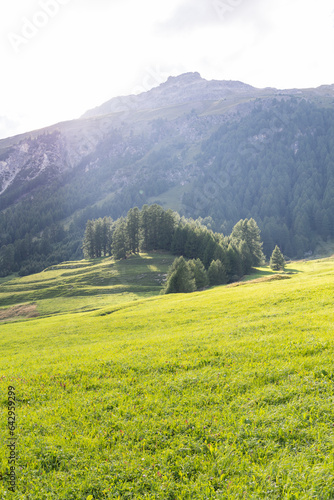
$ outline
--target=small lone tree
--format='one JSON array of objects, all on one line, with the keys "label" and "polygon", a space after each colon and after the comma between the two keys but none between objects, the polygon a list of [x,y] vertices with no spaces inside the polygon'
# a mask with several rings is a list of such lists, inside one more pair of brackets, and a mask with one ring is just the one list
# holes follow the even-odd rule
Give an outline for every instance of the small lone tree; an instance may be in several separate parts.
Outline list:
[{"label": "small lone tree", "polygon": [[187,293],[194,292],[196,289],[195,279],[193,274],[188,264],[185,260],[183,256],[175,259],[168,273],[166,286],[164,290],[164,294],[175,293]]},{"label": "small lone tree", "polygon": [[276,244],[275,248],[272,253],[270,260],[270,265],[271,269],[275,271],[284,270],[285,266],[285,260],[283,255],[279,247]]}]

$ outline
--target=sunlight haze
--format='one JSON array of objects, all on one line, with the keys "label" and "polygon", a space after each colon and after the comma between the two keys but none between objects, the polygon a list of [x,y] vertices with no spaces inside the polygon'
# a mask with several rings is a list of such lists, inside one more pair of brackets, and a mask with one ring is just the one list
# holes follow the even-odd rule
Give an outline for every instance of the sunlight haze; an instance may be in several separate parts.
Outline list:
[{"label": "sunlight haze", "polygon": [[304,88],[334,83],[334,71],[332,63],[334,36],[334,8],[331,1],[226,0],[171,0],[167,3],[150,0],[112,0],[83,1],[75,0],[16,0],[11,3],[1,3],[0,16],[2,75],[2,87],[0,109],[0,134],[2,138],[59,122],[80,117],[85,111],[99,105],[115,96],[144,92],[166,80],[168,76],[196,70],[206,79],[239,80],[257,87]]}]

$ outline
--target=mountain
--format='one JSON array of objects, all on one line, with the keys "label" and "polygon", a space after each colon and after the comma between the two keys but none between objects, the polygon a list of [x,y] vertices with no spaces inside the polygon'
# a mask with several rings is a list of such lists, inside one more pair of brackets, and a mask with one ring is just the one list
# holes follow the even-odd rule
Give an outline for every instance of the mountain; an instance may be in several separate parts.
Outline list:
[{"label": "mountain", "polygon": [[251,94],[255,95],[257,91],[255,88],[240,82],[228,81],[208,81],[202,78],[199,73],[187,73],[177,77],[169,77],[167,81],[159,86],[147,92],[134,96],[118,97],[111,100],[99,107],[87,112],[83,117],[99,116],[121,111],[135,111],[149,109],[158,109],[162,107],[166,107],[206,101],[215,101],[225,99],[232,96],[246,96]]},{"label": "mountain", "polygon": [[334,85],[325,85],[315,89],[260,89],[235,81],[207,81],[197,73],[189,73],[170,78],[158,87],[138,95],[114,98],[76,120],[65,122],[0,141],[0,274],[4,275],[14,270],[29,273],[65,259],[80,258],[83,231],[87,220],[107,215],[116,218],[124,214],[133,206],[156,202],[189,217],[201,218],[215,230],[228,232],[240,218],[254,217],[262,231],[265,252],[268,256],[277,243],[288,257],[300,257],[313,252],[319,241],[334,238]]}]

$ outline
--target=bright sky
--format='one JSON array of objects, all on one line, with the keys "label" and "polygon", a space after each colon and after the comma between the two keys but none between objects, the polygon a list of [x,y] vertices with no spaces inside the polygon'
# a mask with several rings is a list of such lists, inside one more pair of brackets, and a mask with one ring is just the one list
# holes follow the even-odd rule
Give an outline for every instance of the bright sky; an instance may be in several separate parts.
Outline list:
[{"label": "bright sky", "polygon": [[85,0],[11,0],[0,4],[0,38],[1,82],[0,105],[0,138],[78,117],[86,111],[116,96],[146,91],[166,80],[169,75],[175,76],[188,71],[197,71],[206,79],[239,80],[257,87],[304,88],[334,83],[333,51],[334,47],[334,5],[333,0]]}]

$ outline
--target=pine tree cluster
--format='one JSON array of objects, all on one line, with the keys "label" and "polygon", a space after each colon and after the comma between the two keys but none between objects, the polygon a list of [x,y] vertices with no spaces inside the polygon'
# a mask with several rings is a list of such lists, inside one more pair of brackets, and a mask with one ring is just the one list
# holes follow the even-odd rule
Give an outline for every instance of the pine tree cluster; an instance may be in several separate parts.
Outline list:
[{"label": "pine tree cluster", "polygon": [[183,258],[176,260],[169,273],[164,293],[172,293],[176,291],[191,291],[204,288],[209,285],[217,285],[235,281],[250,271],[252,267],[260,264],[264,259],[259,228],[253,219],[240,220],[234,227],[230,237],[219,233],[215,233],[202,224],[199,220],[186,219],[171,210],[166,210],[155,204],[150,206],[144,205],[140,211],[137,207],[130,209],[126,217],[122,217],[115,221],[109,218],[99,219],[87,222],[83,245],[84,254],[86,258],[98,258],[104,256],[112,256],[116,259],[123,259],[132,254],[159,250],[168,251]]}]

